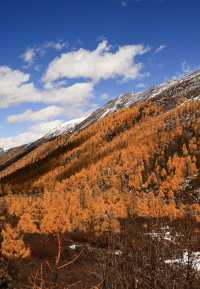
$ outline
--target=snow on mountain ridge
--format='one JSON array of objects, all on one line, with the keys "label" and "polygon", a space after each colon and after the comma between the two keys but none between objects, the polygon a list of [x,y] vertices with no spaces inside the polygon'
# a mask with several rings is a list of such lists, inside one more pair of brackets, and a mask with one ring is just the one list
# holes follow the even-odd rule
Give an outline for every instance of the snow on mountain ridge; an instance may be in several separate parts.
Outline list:
[{"label": "snow on mountain ridge", "polygon": [[200,69],[180,79],[171,80],[156,86],[152,87],[140,92],[122,94],[116,98],[107,102],[106,104],[88,115],[84,117],[71,120],[64,123],[62,125],[52,129],[40,139],[32,143],[27,144],[26,147],[31,147],[38,146],[40,143],[45,142],[60,135],[68,133],[77,132],[81,130],[95,122],[105,117],[109,114],[117,111],[123,108],[127,108],[131,106],[140,102],[145,101],[151,100],[157,104],[162,106],[166,111],[172,108],[177,105],[183,104],[185,100],[186,101],[195,100],[199,100],[200,92]]},{"label": "snow on mountain ridge", "polygon": [[55,129],[54,129],[44,136],[44,138],[48,139],[49,138],[55,137],[74,129],[74,127],[83,121],[87,116],[84,117],[75,119],[73,119],[64,123],[60,126],[59,126]]},{"label": "snow on mountain ridge", "polygon": [[141,102],[150,101],[154,104],[161,107],[164,112],[166,113],[177,106],[181,105],[189,101],[196,101],[200,100],[200,70],[199,70],[178,80],[169,81],[163,84],[158,85],[141,92],[132,93],[128,93],[121,95],[114,99],[109,101],[103,106],[83,118],[71,120],[52,130],[44,136],[31,143],[15,148],[13,148],[8,151],[1,154],[2,163],[0,163],[0,170],[2,170],[13,163],[26,155],[43,144],[52,140],[58,136],[66,135],[70,135],[74,133],[78,133],[85,128],[91,125],[105,117],[111,113],[118,111],[121,109],[130,107],[136,104]]}]

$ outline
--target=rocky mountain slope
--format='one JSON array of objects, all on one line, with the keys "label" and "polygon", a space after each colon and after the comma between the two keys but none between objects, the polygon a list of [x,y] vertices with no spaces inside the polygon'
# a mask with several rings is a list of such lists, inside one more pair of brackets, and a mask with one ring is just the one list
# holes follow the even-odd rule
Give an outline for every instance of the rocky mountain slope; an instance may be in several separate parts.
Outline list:
[{"label": "rocky mountain slope", "polygon": [[74,127],[43,138],[32,144],[11,150],[1,158],[0,188],[3,204],[7,204],[8,216],[14,216],[18,221],[17,229],[23,233],[50,233],[72,231],[90,233],[99,235],[110,229],[116,232],[120,230],[121,221],[129,219],[136,216],[148,218],[166,218],[175,219],[190,215],[200,222],[200,103],[199,99],[200,91],[200,70],[182,79],[169,82],[141,93],[123,95],[109,102],[104,106],[93,113]]},{"label": "rocky mountain slope", "polygon": [[118,111],[121,109],[130,107],[138,103],[150,100],[150,99],[155,103],[164,108],[164,110],[169,110],[178,105],[186,101],[197,99],[200,97],[200,71],[195,71],[195,72],[179,80],[173,80],[158,86],[148,89],[143,92],[137,93],[128,93],[120,96],[110,101],[102,107],[91,113],[88,117],[69,122],[62,126],[62,127],[55,130],[46,135],[42,138],[30,144],[15,148],[11,149],[8,151],[0,154],[0,171],[2,171],[9,166],[24,157],[42,144],[53,141],[56,138],[63,135],[69,135],[78,132],[99,120],[105,117],[111,113]]}]

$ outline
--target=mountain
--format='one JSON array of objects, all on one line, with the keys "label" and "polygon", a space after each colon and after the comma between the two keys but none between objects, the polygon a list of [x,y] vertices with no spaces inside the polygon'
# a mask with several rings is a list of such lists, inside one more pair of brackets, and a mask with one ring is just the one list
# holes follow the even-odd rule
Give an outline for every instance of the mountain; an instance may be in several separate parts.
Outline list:
[{"label": "mountain", "polygon": [[46,135],[40,139],[30,144],[24,145],[20,147],[14,148],[9,150],[3,154],[0,155],[0,172],[4,169],[25,156],[38,147],[42,144],[48,142],[61,135],[75,133],[73,132],[78,132],[92,124],[97,121],[105,117],[111,113],[118,111],[121,109],[130,107],[140,102],[148,101],[150,99],[166,110],[168,110],[181,103],[188,100],[193,99],[198,99],[200,96],[200,71],[198,70],[189,75],[188,75],[181,79],[168,81],[168,82],[158,86],[153,87],[142,92],[136,93],[130,93],[124,94],[110,101],[102,107],[93,112],[89,116],[67,122],[60,127],[50,132]]},{"label": "mountain", "polygon": [[23,145],[19,147],[15,147],[5,151],[2,149],[0,149],[0,170],[4,169],[5,168],[13,163],[23,157],[42,144],[48,141],[53,139],[62,134],[68,133],[73,131],[76,125],[83,121],[86,118],[84,117],[76,119],[69,121],[68,121],[63,124],[55,129],[55,128],[41,138],[29,144]]},{"label": "mountain", "polygon": [[58,136],[66,133],[73,132],[73,131],[76,126],[77,125],[83,121],[84,121],[86,117],[81,117],[83,118],[73,119],[71,120],[66,122],[60,126],[59,125],[56,129],[52,129],[54,130],[48,132],[43,138],[43,139],[47,139],[48,140]]},{"label": "mountain", "polygon": [[[11,212],[22,220],[28,216],[31,226],[42,232],[53,232],[57,230],[80,230],[87,231],[92,229],[99,233],[111,226],[117,231],[119,219],[124,219],[130,216],[163,217],[180,218],[190,211],[195,218],[200,220],[200,177],[199,173],[200,163],[200,141],[199,137],[200,125],[200,70],[178,80],[173,80],[139,93],[130,93],[122,95],[104,105],[73,126],[64,127],[50,134],[31,144],[10,150],[2,155],[0,159],[0,179],[2,195],[11,197]],[[27,200],[32,197],[31,203]],[[29,213],[25,212],[28,206]],[[40,212],[38,216],[38,207]]]}]

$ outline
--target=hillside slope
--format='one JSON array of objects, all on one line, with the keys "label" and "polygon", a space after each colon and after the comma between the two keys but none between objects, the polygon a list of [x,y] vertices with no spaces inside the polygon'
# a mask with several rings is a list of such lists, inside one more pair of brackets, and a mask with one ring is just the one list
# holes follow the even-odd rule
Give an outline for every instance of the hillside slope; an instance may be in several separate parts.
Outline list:
[{"label": "hillside slope", "polygon": [[130,93],[122,95],[117,98],[110,101],[104,106],[91,113],[87,118],[82,121],[81,120],[73,125],[68,125],[57,130],[32,143],[19,147],[10,150],[0,155],[0,171],[1,171],[25,156],[43,144],[50,142],[56,138],[56,137],[68,135],[80,131],[86,127],[114,112],[118,111],[123,108],[127,108],[132,106],[138,103],[151,99],[167,110],[188,99],[192,99],[197,98],[200,94],[200,71],[197,71],[179,80],[174,80],[158,86],[149,89],[143,92],[137,93]]},{"label": "hillside slope", "polygon": [[[189,212],[200,220],[200,192],[199,188],[200,180],[199,174],[200,160],[200,104],[199,100],[200,90],[200,72],[196,72],[178,81],[174,81],[139,94],[130,94],[124,95],[112,101],[92,114],[72,130],[67,131],[58,136],[41,143],[31,151],[7,165],[1,168],[0,178],[2,195],[9,203],[9,213],[20,218],[19,226],[25,231],[54,232],[58,231],[75,230],[94,231],[100,233],[110,226],[115,230],[119,229],[118,220],[132,216],[163,217],[179,218]],[[29,223],[30,229],[26,228]]]}]

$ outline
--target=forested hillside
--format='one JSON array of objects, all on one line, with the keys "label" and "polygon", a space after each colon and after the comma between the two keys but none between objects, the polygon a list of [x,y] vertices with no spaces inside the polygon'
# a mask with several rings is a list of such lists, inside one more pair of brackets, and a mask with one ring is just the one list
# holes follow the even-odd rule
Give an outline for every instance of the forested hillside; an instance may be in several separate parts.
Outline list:
[{"label": "forested hillside", "polygon": [[44,232],[52,232],[80,230],[87,231],[92,230],[100,234],[110,226],[115,230],[119,230],[118,219],[136,215],[139,216],[181,218],[189,210],[198,220],[200,216],[200,194],[198,189],[200,157],[199,151],[200,145],[199,133],[200,129],[200,104],[198,100],[185,102],[181,105],[167,111],[150,101],[145,102],[112,114],[81,131],[70,136],[61,137],[40,147],[25,158],[4,170],[1,175],[1,191],[8,203],[9,214],[20,217],[19,225],[23,231]]},{"label": "forested hillside", "polygon": [[[91,284],[101,284],[94,288],[110,288],[110,284],[118,284],[116,288],[125,288],[123,282],[140,282],[142,288],[170,288],[176,284],[189,284],[187,288],[198,288],[199,278],[197,267],[199,259],[194,259],[199,250],[200,196],[200,100],[200,74],[197,72],[183,79],[137,94],[127,94],[110,102],[92,114],[74,128],[51,138],[43,138],[34,143],[2,153],[0,157],[0,206],[1,254],[0,265],[4,266],[0,274],[0,287],[10,283],[8,272],[20,289],[22,284],[28,284],[29,288],[53,288],[58,285],[63,288],[72,281],[78,284],[75,288],[93,288]],[[171,266],[175,255],[184,264],[179,266]],[[192,259],[189,267],[185,265],[187,257]],[[184,273],[185,279],[181,280],[179,270]],[[73,265],[67,275],[65,273],[69,265]],[[91,277],[91,270],[95,270],[95,276]],[[162,278],[161,267],[166,275]],[[165,287],[158,287],[163,283],[165,279]],[[116,281],[116,271],[120,279]],[[18,276],[14,270],[21,272]]]}]

